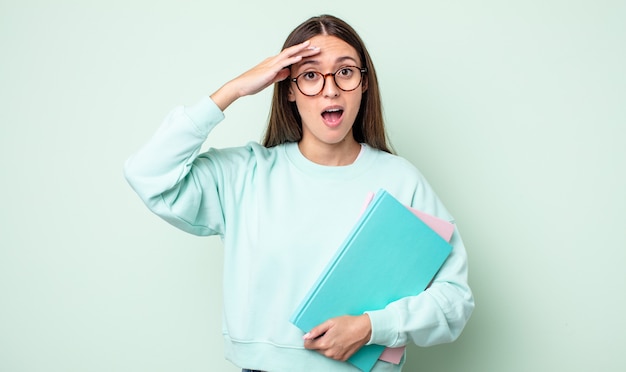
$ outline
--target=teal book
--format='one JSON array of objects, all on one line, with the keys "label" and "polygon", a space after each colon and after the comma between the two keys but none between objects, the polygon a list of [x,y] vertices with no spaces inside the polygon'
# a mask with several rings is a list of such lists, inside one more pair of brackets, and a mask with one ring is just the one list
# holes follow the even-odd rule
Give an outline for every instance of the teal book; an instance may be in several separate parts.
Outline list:
[{"label": "teal book", "polygon": [[[381,189],[376,194],[321,275],[289,320],[304,332],[308,332],[314,327],[331,318],[344,315],[360,315],[367,311],[383,309],[390,303],[405,297],[417,295],[425,290],[447,258],[453,248],[449,243],[388,192]],[[365,345],[347,361],[363,371],[370,371],[386,347],[379,345]]]}]

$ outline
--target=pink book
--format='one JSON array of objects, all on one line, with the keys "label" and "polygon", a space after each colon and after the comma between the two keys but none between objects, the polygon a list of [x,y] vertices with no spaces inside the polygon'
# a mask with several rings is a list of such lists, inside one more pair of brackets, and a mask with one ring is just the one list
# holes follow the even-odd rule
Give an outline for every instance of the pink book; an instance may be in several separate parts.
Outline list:
[{"label": "pink book", "polygon": [[[447,221],[410,207],[406,207],[411,211],[427,225],[449,243],[455,228],[451,222]],[[378,359],[395,364],[399,364],[406,348],[403,346],[394,348],[387,347]],[[362,211],[364,211],[375,195],[374,193],[369,193],[365,204]]]}]

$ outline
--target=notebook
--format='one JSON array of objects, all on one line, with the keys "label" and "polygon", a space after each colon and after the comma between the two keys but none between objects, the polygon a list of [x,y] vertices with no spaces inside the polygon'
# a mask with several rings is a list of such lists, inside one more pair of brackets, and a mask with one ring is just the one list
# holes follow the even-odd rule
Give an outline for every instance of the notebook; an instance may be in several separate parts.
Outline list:
[{"label": "notebook", "polygon": [[[405,206],[385,190],[381,189],[374,196],[355,225],[309,292],[289,320],[304,332],[308,332],[314,327],[331,318],[344,315],[359,315],[367,311],[382,309],[390,303],[407,296],[417,295],[427,287],[452,250],[451,245]],[[366,345],[350,358],[348,361],[363,371],[370,371],[384,350],[384,345]]]}]

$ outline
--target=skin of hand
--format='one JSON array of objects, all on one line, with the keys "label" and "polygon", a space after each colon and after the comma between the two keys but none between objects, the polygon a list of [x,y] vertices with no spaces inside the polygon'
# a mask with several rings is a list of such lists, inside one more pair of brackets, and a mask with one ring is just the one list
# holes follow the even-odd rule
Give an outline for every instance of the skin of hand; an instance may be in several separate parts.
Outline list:
[{"label": "skin of hand", "polygon": [[232,80],[228,82],[210,96],[218,107],[223,111],[237,99],[244,96],[256,94],[271,85],[288,77],[290,74],[289,66],[302,60],[303,58],[312,56],[319,53],[320,49],[314,46],[310,46],[310,41],[306,41],[285,49],[277,55],[270,57],[266,59],[256,66]]},{"label": "skin of hand", "polygon": [[305,349],[314,350],[329,358],[341,361],[345,361],[369,341],[371,337],[371,325],[369,317],[367,314],[356,316],[342,316],[330,319],[312,329],[311,331],[303,336]]}]

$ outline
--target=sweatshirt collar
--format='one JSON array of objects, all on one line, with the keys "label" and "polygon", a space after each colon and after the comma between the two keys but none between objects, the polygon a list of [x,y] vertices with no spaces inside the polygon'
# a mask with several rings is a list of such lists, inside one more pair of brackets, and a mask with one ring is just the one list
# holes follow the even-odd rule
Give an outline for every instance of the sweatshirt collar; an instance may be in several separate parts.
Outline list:
[{"label": "sweatshirt collar", "polygon": [[341,166],[328,166],[315,163],[306,158],[301,152],[296,142],[284,144],[284,150],[291,164],[303,173],[316,177],[325,177],[337,179],[347,179],[356,177],[366,171],[370,166],[377,154],[376,150],[364,144],[363,144],[360,152],[356,159],[352,164]]}]

